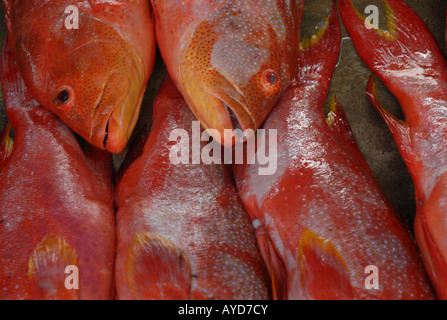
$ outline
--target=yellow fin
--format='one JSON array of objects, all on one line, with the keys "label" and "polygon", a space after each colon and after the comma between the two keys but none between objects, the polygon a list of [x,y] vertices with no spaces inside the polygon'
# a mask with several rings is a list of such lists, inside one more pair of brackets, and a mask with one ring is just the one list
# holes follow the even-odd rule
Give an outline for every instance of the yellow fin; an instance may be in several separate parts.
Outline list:
[{"label": "yellow fin", "polygon": [[66,267],[72,265],[77,266],[77,257],[75,249],[68,245],[65,240],[58,236],[53,234],[48,234],[37,246],[30,258],[29,263],[29,279],[33,289],[33,298],[40,300],[46,300],[50,299],[61,300],[74,300],[79,299],[79,290],[75,289],[67,289],[65,285],[65,281],[68,276],[65,272]]},{"label": "yellow fin", "polygon": [[301,278],[304,286],[311,298],[319,300],[332,300],[353,299],[353,291],[347,266],[340,254],[331,242],[320,237],[308,229],[304,231],[299,244],[299,264],[301,272]]},{"label": "yellow fin", "polygon": [[156,233],[151,233],[143,232],[136,235],[133,243],[128,253],[126,262],[127,280],[130,287],[135,296],[134,299],[177,300],[182,300],[189,299],[191,291],[191,283],[192,275],[190,263],[183,251],[178,248],[169,240]]}]

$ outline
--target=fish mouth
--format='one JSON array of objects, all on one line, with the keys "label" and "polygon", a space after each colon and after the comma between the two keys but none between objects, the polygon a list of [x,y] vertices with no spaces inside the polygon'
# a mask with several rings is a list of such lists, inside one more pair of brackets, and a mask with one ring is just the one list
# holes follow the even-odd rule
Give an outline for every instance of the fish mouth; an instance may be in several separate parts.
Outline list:
[{"label": "fish mouth", "polygon": [[208,94],[205,102],[199,104],[189,103],[193,112],[200,121],[206,132],[216,141],[225,147],[230,147],[238,143],[242,143],[249,139],[253,136],[255,128],[255,123],[251,115],[249,114],[244,105],[229,97],[223,97],[216,94]]},{"label": "fish mouth", "polygon": [[137,122],[143,96],[141,92],[136,93],[132,91],[130,79],[120,73],[112,74],[104,88],[103,94],[95,110],[94,119],[103,115],[103,120],[94,130],[95,135],[93,139],[94,144],[101,147],[111,153],[121,153],[125,148],[129,140],[135,126]]}]

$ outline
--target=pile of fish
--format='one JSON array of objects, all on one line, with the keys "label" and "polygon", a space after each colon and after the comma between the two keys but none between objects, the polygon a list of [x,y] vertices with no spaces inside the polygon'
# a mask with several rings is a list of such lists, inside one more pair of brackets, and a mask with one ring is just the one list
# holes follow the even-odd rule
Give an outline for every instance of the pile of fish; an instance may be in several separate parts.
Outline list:
[{"label": "pile of fish", "polygon": [[[371,28],[351,0],[327,1],[329,14],[323,27],[310,39],[299,39],[304,0],[199,0],[71,1],[3,0],[8,34],[0,60],[0,76],[8,121],[0,137],[0,299],[441,299],[447,299],[447,62],[431,33],[414,11],[401,0],[384,0],[389,30]],[[366,95],[391,130],[415,184],[417,213],[414,226],[415,238],[384,194],[358,148],[341,104],[332,96],[328,115],[322,110],[340,53],[341,31],[340,15],[361,58],[399,100],[407,122],[397,120],[382,106],[376,93],[374,75],[369,82]],[[168,73],[154,102],[151,128],[143,127],[129,144],[139,116],[142,100],[155,63],[157,45]],[[115,173],[111,153],[120,153],[129,148],[120,169]],[[274,163],[274,170],[265,169],[267,155]]]}]

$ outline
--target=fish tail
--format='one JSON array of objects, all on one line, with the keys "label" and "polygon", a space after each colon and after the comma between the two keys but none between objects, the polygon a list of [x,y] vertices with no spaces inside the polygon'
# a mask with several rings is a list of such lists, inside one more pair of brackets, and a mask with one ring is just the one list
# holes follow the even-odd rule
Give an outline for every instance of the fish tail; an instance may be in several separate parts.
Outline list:
[{"label": "fish tail", "polygon": [[352,4],[352,0],[339,0],[339,11],[345,26],[350,35],[359,55],[368,66],[390,89],[394,93],[399,92],[399,85],[392,81],[405,81],[406,86],[412,85],[416,87],[417,83],[411,83],[411,78],[405,76],[405,71],[419,67],[426,70],[436,68],[440,70],[446,69],[447,65],[440,48],[434,37],[420,17],[402,0],[383,0],[385,10],[387,26],[381,26],[374,22],[372,14],[367,17],[362,12],[374,12],[375,7],[379,15],[377,5],[358,9]]},{"label": "fish tail", "polygon": [[300,43],[300,56],[298,64],[297,82],[302,83],[318,81],[319,85],[324,85],[326,90],[319,88],[320,92],[327,92],[331,78],[339,57],[341,40],[341,28],[339,19],[337,13],[336,2],[333,0],[332,5],[331,12],[324,25],[318,32],[309,38],[303,39]]},{"label": "fish tail", "polygon": [[158,234],[143,232],[136,235],[128,250],[120,251],[118,253],[116,276],[117,283],[118,299],[159,300],[185,300],[190,298],[192,273],[189,261],[185,254],[169,240]]}]

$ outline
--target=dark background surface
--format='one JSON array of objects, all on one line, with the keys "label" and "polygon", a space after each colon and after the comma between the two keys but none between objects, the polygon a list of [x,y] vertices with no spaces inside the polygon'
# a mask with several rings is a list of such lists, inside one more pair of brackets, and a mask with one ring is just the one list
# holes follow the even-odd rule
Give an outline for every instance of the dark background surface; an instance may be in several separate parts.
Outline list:
[{"label": "dark background surface", "polygon": [[[369,164],[376,178],[386,194],[405,221],[412,225],[415,213],[414,189],[411,179],[398,151],[397,147],[386,125],[367,99],[365,89],[370,75],[370,71],[359,57],[345,29],[343,27],[343,40],[340,61],[334,73],[329,96],[334,93],[340,101],[344,108],[361,151]],[[434,35],[445,54],[444,36],[447,0],[405,0],[420,16]],[[330,0],[306,0],[304,16],[302,27],[302,39],[311,36],[317,28],[322,26],[330,8]],[[157,62],[148,86],[143,103],[139,122],[135,131],[145,123],[150,123],[152,102],[166,73],[162,60],[158,54]],[[401,109],[396,100],[378,80],[378,94],[384,106],[392,113],[400,119],[404,119]],[[380,9],[380,28],[386,28],[385,16],[381,0],[356,0],[354,2],[361,12],[369,4],[377,5]],[[5,12],[1,7],[0,14],[0,40],[2,44],[6,36],[6,29],[3,17]],[[2,96],[0,102],[0,129],[4,126],[7,120]],[[115,156],[115,167],[118,168],[126,152]],[[327,101],[325,107],[327,111]]]}]

